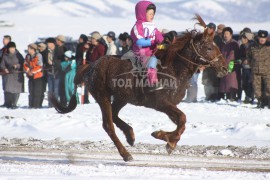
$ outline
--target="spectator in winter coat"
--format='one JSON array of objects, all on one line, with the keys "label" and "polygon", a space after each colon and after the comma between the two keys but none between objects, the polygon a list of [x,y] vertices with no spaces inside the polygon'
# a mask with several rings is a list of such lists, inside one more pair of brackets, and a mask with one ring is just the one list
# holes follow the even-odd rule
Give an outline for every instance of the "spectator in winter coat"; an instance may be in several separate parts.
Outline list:
[{"label": "spectator in winter coat", "polygon": [[46,44],[42,43],[39,43],[38,46],[38,50],[41,55],[42,55],[43,65],[43,69],[42,84],[42,91],[43,91],[40,104],[40,106],[41,108],[43,103],[44,97],[44,95],[46,91],[47,83],[47,74],[46,63],[48,60],[47,56],[48,54],[47,48]]},{"label": "spectator in winter coat", "polygon": [[102,43],[102,36],[97,32],[93,32],[91,38],[91,42],[92,48],[90,48],[90,51],[92,52],[89,53],[90,65],[93,65],[100,57],[104,56],[106,51],[104,50],[106,49],[104,43]]},{"label": "spectator in winter coat", "polygon": [[135,9],[136,15],[137,20],[131,31],[131,36],[133,40],[134,44],[132,48],[134,53],[141,61],[147,68],[147,76],[150,86],[147,90],[150,92],[156,90],[163,89],[159,82],[158,84],[157,73],[157,59],[153,53],[157,45],[162,43],[163,39],[162,34],[158,30],[155,24],[152,22],[154,18],[156,11],[156,6],[152,2],[148,1],[139,1],[136,5]]},{"label": "spectator in winter coat", "polygon": [[18,50],[16,50],[16,44],[13,42],[9,42],[7,45],[7,51],[4,55],[1,62],[0,67],[6,74],[3,75],[5,80],[5,86],[3,87],[4,91],[5,99],[5,103],[4,105],[5,107],[14,109],[17,108],[17,103],[20,93],[23,92],[24,79],[22,71],[23,69],[23,64],[24,60],[22,56]]},{"label": "spectator in winter coat", "polygon": [[84,44],[84,50],[86,53],[86,64],[90,64],[90,56],[92,52],[93,46],[91,43],[91,37],[88,37],[88,39],[87,43]]},{"label": "spectator in winter coat", "polygon": [[[86,52],[86,64],[92,64],[94,63],[91,63],[90,58],[92,51],[93,47],[94,47],[91,43],[91,37],[88,37],[88,39],[87,43],[84,44],[84,52]],[[88,89],[87,85],[88,87],[87,83],[83,84],[85,85],[84,92],[84,99],[82,103],[85,104],[89,104],[90,102],[88,96],[89,92]]]},{"label": "spectator in winter coat", "polygon": [[115,43],[116,38],[115,37],[115,33],[111,31],[107,33],[107,37],[106,39],[108,43],[108,48],[106,54],[107,55],[117,55],[119,54],[118,49]]},{"label": "spectator in winter coat", "polygon": [[[11,36],[7,35],[6,34],[3,38],[3,43],[4,47],[0,50],[0,65],[1,63],[1,62],[3,58],[3,57],[7,52],[8,50],[7,45],[11,40]],[[5,86],[5,82],[6,82],[5,78],[7,77],[3,76],[2,77],[2,87],[4,92]],[[4,104],[0,106],[2,107],[6,107],[6,97],[4,93]],[[3,69],[2,71],[0,67],[0,72],[3,71]]]},{"label": "spectator in winter coat", "polygon": [[[64,73],[65,71],[65,93],[67,101],[68,102],[70,101],[72,94],[73,96],[74,90],[74,78],[76,74],[76,61],[73,53],[70,50],[65,52],[65,61],[61,62],[61,66]],[[76,94],[77,100],[78,103],[79,101],[78,94]]]},{"label": "spectator in winter coat", "polygon": [[[268,107],[270,110],[270,75],[269,71],[270,67],[270,46],[268,42],[267,43],[268,32],[264,30],[259,30],[258,33],[258,41],[257,41],[252,45],[248,51],[248,56],[247,56],[249,64],[250,64],[251,68],[253,83],[255,98],[257,98],[258,100],[257,108],[264,108],[265,104],[263,102],[264,98],[268,101]],[[264,88],[265,93],[264,91],[263,93],[262,85]],[[265,94],[266,97],[262,97]]]},{"label": "spectator in winter coat", "polygon": [[[238,84],[235,69],[233,68],[231,68],[236,62],[239,58],[239,47],[238,43],[234,40],[232,39],[233,31],[230,27],[227,27],[223,29],[223,34],[225,42],[225,44],[222,49],[222,54],[224,57],[229,68],[229,73],[220,80],[220,88],[219,90],[222,95],[223,93],[223,97],[221,98],[225,98],[225,94],[227,100],[236,101],[236,95],[238,88]],[[230,63],[230,67],[229,65]]]},{"label": "spectator in winter coat", "polygon": [[66,37],[62,35],[58,35],[56,38],[56,44],[58,48],[57,57],[59,59],[62,61],[64,61],[65,57],[64,53],[68,50],[67,49],[65,45],[66,38],[64,38]]},{"label": "spectator in winter coat", "polygon": [[221,52],[223,45],[224,47],[223,34],[222,34],[224,27],[225,29],[225,25],[224,24],[220,24],[217,26],[217,30],[216,33],[214,37],[214,42],[216,43],[220,50]]},{"label": "spectator in winter coat", "polygon": [[83,55],[86,49],[84,48],[86,47],[84,47],[88,40],[87,36],[85,34],[81,34],[79,38],[79,43],[76,48],[76,63],[77,67],[83,64]]},{"label": "spectator in winter coat", "polygon": [[242,87],[244,91],[246,96],[244,102],[245,104],[249,103],[253,103],[254,97],[254,95],[252,83],[251,68],[249,63],[247,59],[247,52],[251,45],[254,43],[253,38],[253,34],[249,28],[245,28],[244,30],[240,32],[240,38],[241,42],[240,49],[240,59],[242,63]]},{"label": "spectator in winter coat", "polygon": [[[215,70],[213,67],[209,67],[203,70],[202,79],[202,84],[204,85],[205,99],[207,101],[211,101],[213,102],[219,99],[218,97],[219,79],[216,74]],[[207,26],[208,35],[209,34],[215,33],[216,29],[216,25],[214,23],[209,23]],[[216,37],[217,35],[213,36]]]},{"label": "spectator in winter coat", "polygon": [[120,51],[120,55],[122,56],[126,53],[131,49],[131,45],[130,47],[127,42],[128,41],[128,37],[130,37],[128,33],[127,32],[121,33],[118,38],[119,40],[120,49],[119,47]]},{"label": "spectator in winter coat", "polygon": [[[48,89],[48,93],[52,93],[58,100],[59,96],[59,89],[61,66],[61,59],[58,59],[57,55],[58,49],[55,43],[56,43],[54,38],[48,38],[46,41],[47,47],[48,49],[46,66],[47,72]],[[53,107],[52,106],[49,101],[49,107]]]},{"label": "spectator in winter coat", "polygon": [[6,54],[8,50],[7,45],[11,40],[11,36],[7,35],[6,34],[3,38],[3,43],[4,47],[0,50],[0,62],[1,64],[2,59],[5,54],[5,52]]},{"label": "spectator in winter coat", "polygon": [[[58,48],[57,57],[57,58],[61,60],[62,63],[65,59],[65,55],[64,54],[67,50],[66,45],[65,47],[65,43],[66,39],[65,36],[61,35],[58,35],[56,38],[56,44]],[[61,104],[65,104],[67,103],[65,93],[64,95],[65,87],[65,73],[61,71],[60,72],[60,83],[59,87],[60,95],[59,93],[60,97],[60,102]]]},{"label": "spectator in winter coat", "polygon": [[38,48],[36,44],[33,43],[28,45],[28,53],[26,56],[24,64],[24,71],[26,72],[27,76],[29,79],[28,83],[29,89],[29,108],[41,108],[41,100],[43,92],[42,87],[42,81],[43,71],[42,73],[43,64],[42,55],[38,52]]},{"label": "spectator in winter coat", "polygon": [[134,42],[133,44],[133,40],[131,36],[128,36],[126,40],[126,43],[129,50],[132,49]]}]

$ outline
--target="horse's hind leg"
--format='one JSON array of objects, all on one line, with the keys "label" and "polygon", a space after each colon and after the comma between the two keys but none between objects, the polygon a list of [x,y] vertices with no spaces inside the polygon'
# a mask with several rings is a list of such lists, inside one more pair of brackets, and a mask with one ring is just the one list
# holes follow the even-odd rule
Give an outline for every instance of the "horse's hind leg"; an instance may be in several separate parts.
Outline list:
[{"label": "horse's hind leg", "polygon": [[156,109],[167,114],[169,117],[177,126],[176,130],[171,132],[159,131],[153,132],[152,135],[155,138],[163,140],[167,142],[166,148],[168,153],[170,154],[175,148],[177,144],[177,143],[180,139],[181,136],[185,129],[186,118],[185,114],[174,105],[169,105],[163,105],[162,108],[160,108]]},{"label": "horse's hind leg", "polygon": [[132,146],[134,145],[135,137],[133,130],[133,128],[127,124],[127,123],[120,119],[118,115],[120,110],[127,104],[126,102],[119,100],[116,98],[115,98],[112,104],[112,109],[113,121],[116,125],[118,127],[122,130],[126,137],[128,143]]},{"label": "horse's hind leg", "polygon": [[130,154],[122,144],[118,138],[115,132],[115,131],[112,118],[112,108],[111,103],[109,97],[104,97],[106,98],[100,98],[96,99],[101,109],[103,118],[103,127],[114,143],[118,150],[121,156],[123,157],[124,161],[129,161],[133,160],[132,156]]}]

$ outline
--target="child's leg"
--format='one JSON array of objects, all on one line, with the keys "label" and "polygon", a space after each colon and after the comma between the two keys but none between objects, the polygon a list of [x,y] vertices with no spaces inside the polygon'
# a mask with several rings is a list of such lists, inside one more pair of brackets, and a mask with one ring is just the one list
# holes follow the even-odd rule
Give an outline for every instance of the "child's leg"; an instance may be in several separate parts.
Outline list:
[{"label": "child's leg", "polygon": [[147,75],[150,85],[153,85],[157,83],[158,81],[157,74],[157,70],[156,68],[158,60],[157,59],[155,56],[151,56],[148,62],[147,66],[148,70],[147,71]]}]

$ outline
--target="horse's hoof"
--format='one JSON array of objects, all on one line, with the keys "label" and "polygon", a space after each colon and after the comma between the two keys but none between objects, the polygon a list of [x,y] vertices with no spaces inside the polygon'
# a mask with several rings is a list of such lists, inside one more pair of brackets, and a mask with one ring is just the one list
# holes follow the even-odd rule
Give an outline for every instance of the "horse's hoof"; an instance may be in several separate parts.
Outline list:
[{"label": "horse's hoof", "polygon": [[157,139],[159,139],[157,138],[161,135],[160,134],[161,131],[156,131],[152,133],[151,136],[152,136]]},{"label": "horse's hoof", "polygon": [[168,143],[167,142],[166,148],[167,152],[169,155],[173,152],[174,148]]},{"label": "horse's hoof", "polygon": [[127,141],[130,146],[134,146],[134,144],[135,140],[131,138],[127,138]]},{"label": "horse's hoof", "polygon": [[129,132],[126,136],[127,141],[130,146],[133,146],[135,141],[135,137],[132,127],[129,131]]},{"label": "horse's hoof", "polygon": [[129,154],[129,155],[123,158],[125,162],[128,162],[133,161],[133,157]]}]

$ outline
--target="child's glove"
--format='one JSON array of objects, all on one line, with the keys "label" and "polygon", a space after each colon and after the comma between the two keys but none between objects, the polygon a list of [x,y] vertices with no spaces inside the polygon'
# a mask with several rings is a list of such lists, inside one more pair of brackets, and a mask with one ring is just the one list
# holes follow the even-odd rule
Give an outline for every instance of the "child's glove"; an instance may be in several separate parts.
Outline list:
[{"label": "child's glove", "polygon": [[136,46],[137,45],[140,47],[147,47],[151,46],[151,40],[150,39],[140,38],[142,39],[138,39],[136,42]]}]

